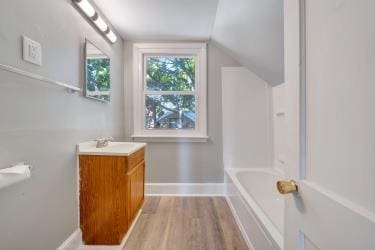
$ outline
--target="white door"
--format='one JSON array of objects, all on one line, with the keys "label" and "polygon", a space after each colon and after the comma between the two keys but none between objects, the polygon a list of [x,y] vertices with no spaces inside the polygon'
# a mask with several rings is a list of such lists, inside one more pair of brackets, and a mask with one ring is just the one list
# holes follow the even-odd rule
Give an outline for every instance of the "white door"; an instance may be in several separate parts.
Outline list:
[{"label": "white door", "polygon": [[299,190],[297,194],[285,194],[285,249],[360,250],[375,250],[375,0],[284,0],[285,34],[285,76],[287,99],[288,146],[287,169],[287,178],[296,180]]}]

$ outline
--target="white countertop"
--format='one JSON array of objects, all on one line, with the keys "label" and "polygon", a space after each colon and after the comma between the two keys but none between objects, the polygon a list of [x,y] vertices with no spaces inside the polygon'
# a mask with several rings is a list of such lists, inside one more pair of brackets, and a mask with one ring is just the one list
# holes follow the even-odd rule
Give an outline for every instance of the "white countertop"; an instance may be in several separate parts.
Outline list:
[{"label": "white countertop", "polygon": [[100,148],[96,148],[96,142],[94,141],[88,141],[90,142],[85,142],[77,144],[77,151],[78,155],[99,155],[120,156],[128,156],[139,150],[147,145],[146,143],[126,142],[109,142],[109,145],[105,147]]}]

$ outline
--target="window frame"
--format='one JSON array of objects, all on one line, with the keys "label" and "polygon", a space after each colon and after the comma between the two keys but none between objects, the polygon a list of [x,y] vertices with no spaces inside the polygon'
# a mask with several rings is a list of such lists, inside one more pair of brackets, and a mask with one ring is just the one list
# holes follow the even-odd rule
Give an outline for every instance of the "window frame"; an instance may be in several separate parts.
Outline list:
[{"label": "window frame", "polygon": [[[132,137],[138,140],[145,141],[150,141],[154,140],[159,141],[167,140],[165,141],[204,141],[208,138],[207,133],[207,47],[206,43],[134,43],[133,48],[134,69],[133,72],[134,79],[133,90],[133,104],[134,132]],[[190,94],[195,96],[196,107],[195,110],[196,114],[195,129],[145,129],[145,98],[146,94],[173,94],[179,92],[182,94]],[[145,77],[146,71],[146,58],[151,56],[196,57],[195,87],[194,91],[151,91],[147,90]]]}]

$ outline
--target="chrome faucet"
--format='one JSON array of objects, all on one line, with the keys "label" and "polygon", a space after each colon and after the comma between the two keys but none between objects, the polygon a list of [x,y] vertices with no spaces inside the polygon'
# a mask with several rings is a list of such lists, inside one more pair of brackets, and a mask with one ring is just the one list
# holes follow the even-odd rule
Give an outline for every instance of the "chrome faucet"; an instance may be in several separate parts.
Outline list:
[{"label": "chrome faucet", "polygon": [[108,137],[104,138],[101,138],[96,140],[96,148],[100,148],[107,147],[109,143],[109,142],[114,140],[113,137]]}]

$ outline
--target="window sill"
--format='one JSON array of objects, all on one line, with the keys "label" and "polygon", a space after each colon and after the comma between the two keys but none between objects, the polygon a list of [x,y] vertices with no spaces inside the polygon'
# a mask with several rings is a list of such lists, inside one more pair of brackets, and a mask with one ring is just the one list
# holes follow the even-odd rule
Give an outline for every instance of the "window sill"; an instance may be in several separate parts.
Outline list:
[{"label": "window sill", "polygon": [[192,142],[190,143],[199,142],[207,142],[209,138],[208,136],[172,136],[168,135],[164,136],[160,135],[133,135],[130,137],[134,140],[132,141],[141,142]]}]

